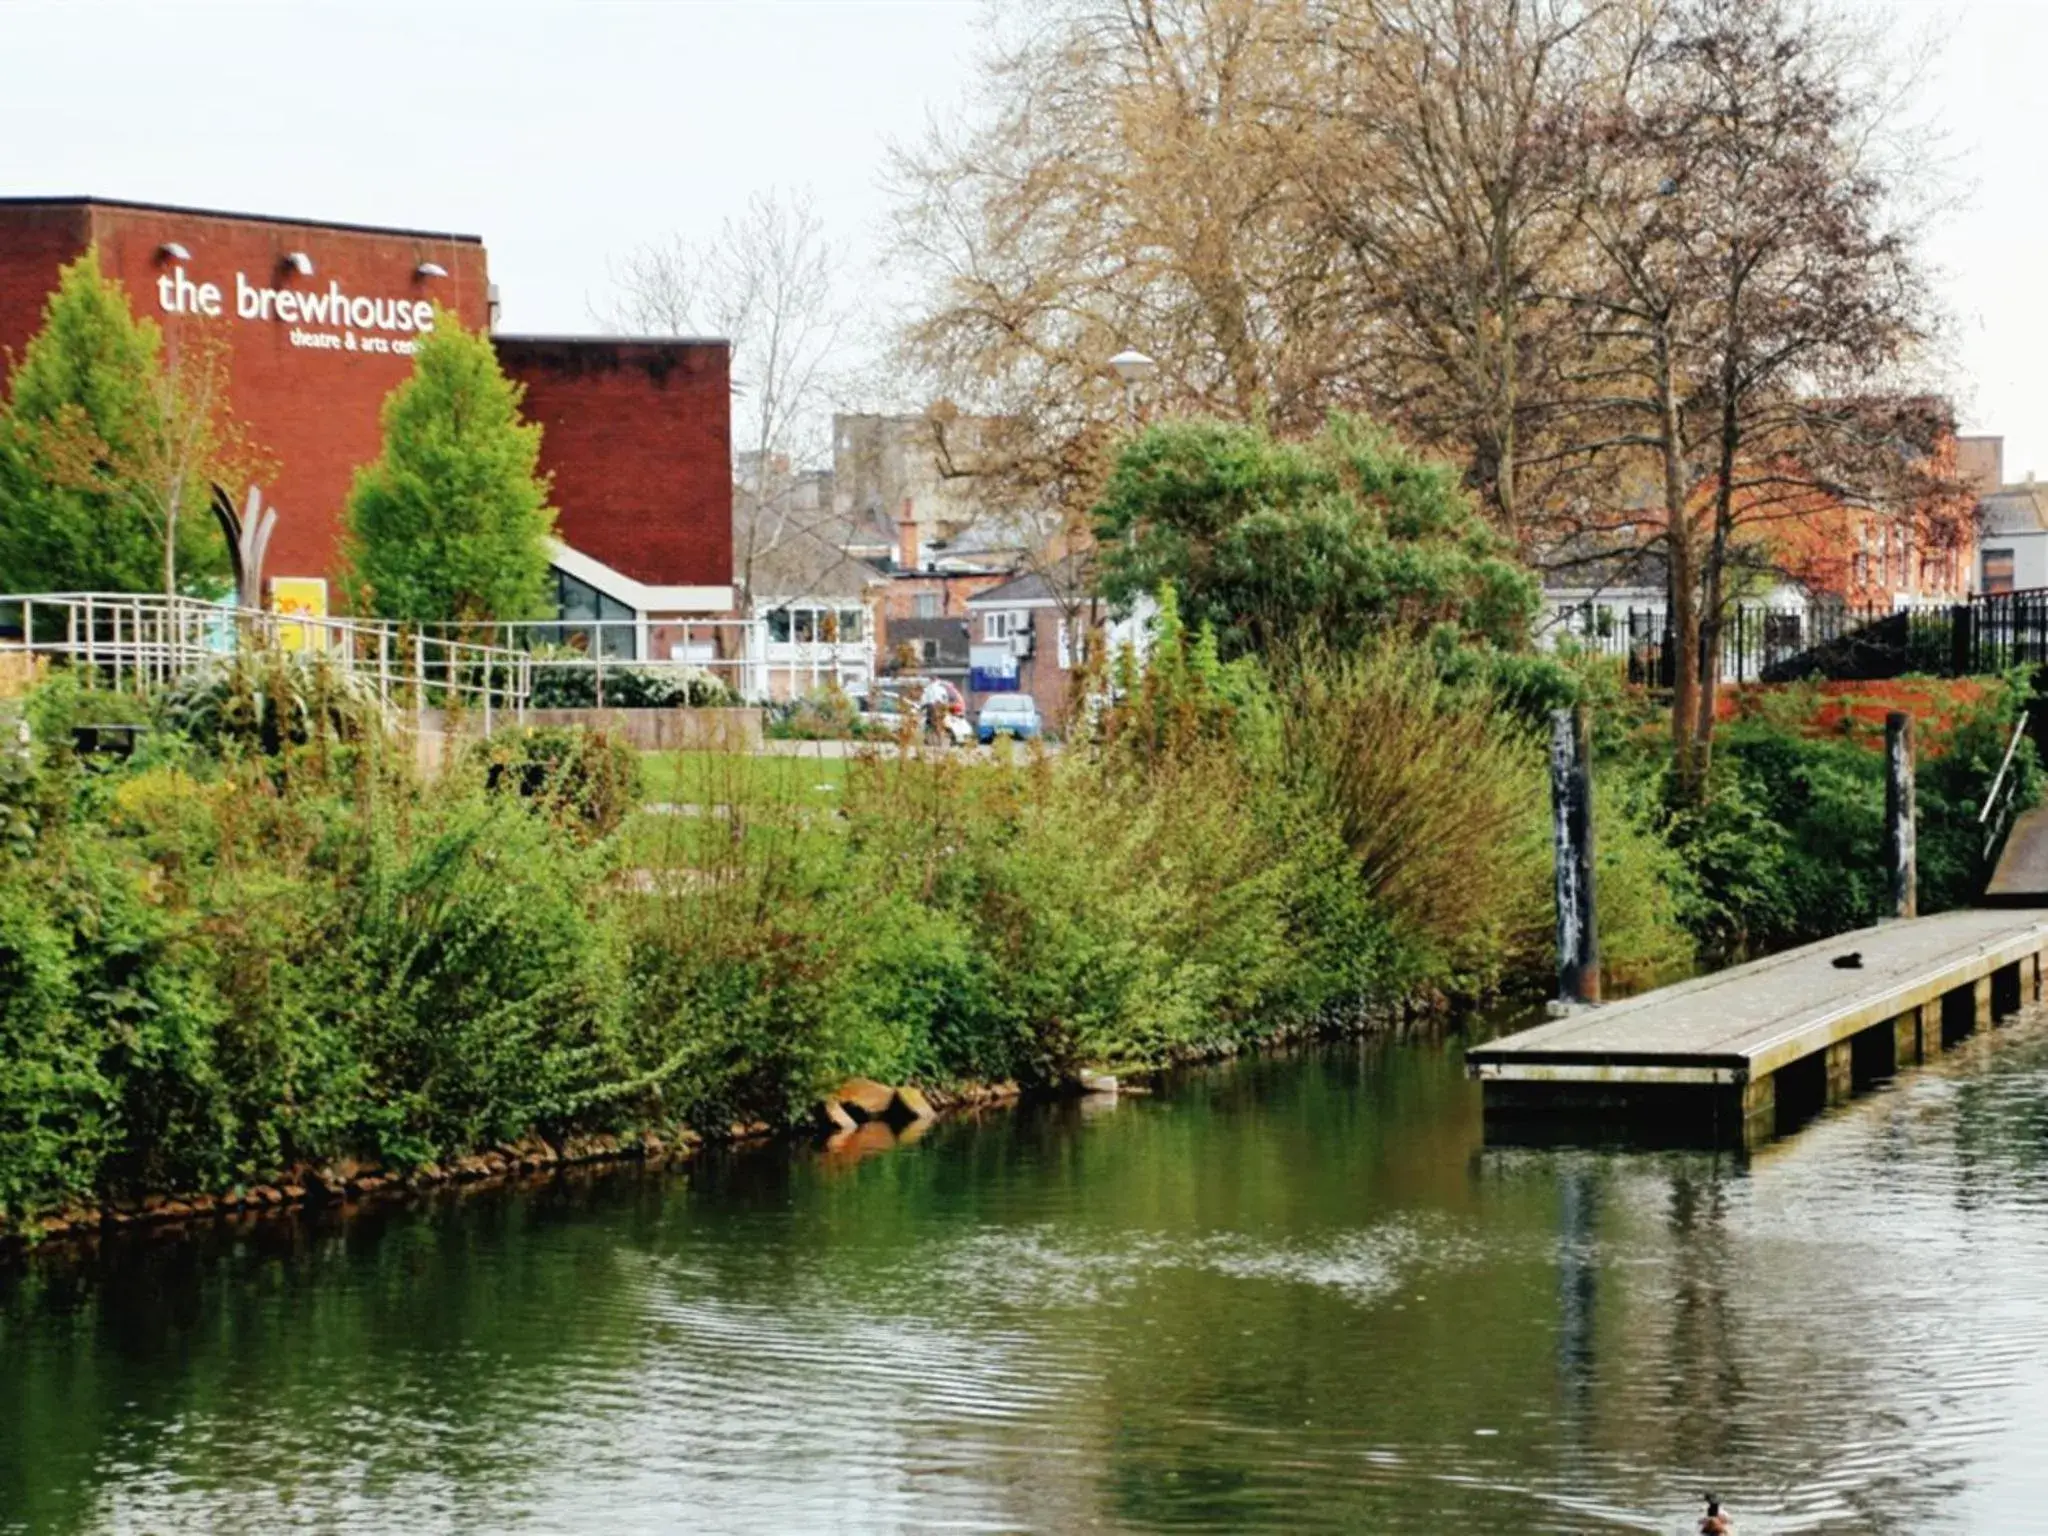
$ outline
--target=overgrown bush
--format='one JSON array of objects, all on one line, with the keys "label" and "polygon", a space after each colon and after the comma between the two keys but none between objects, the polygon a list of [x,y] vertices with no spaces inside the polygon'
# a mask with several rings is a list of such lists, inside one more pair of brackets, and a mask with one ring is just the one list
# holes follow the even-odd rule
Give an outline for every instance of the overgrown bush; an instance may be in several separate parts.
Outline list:
[{"label": "overgrown bush", "polygon": [[764,734],[768,739],[795,740],[881,739],[889,735],[862,717],[854,702],[841,688],[829,681],[811,694],[770,704],[766,712]]},{"label": "overgrown bush", "polygon": [[537,727],[500,731],[473,749],[488,788],[522,796],[538,809],[588,840],[615,832],[641,801],[644,781],[638,753],[624,740],[600,729],[580,727]]},{"label": "overgrown bush", "polygon": [[[1779,949],[1875,922],[1889,914],[1890,885],[1883,855],[1885,774],[1881,727],[1860,726],[1851,716],[1830,730],[1815,725],[1825,700],[1809,690],[1790,690],[1723,728],[1717,737],[1710,791],[1702,804],[1671,816],[1666,833],[1691,875],[1679,892],[1685,920],[1705,955],[1723,961]],[[1920,911],[1929,913],[1973,904],[1988,874],[1977,817],[2001,761],[2024,692],[2011,682],[1990,689],[1946,723],[1922,721],[1915,740]],[[2039,801],[2041,776],[2032,745],[2024,740],[2015,759],[2015,804],[2023,808]]]},{"label": "overgrown bush", "polygon": [[[407,1167],[528,1135],[796,1119],[837,1077],[1052,1082],[1097,1062],[1141,1067],[1297,1031],[1352,1024],[1419,998],[1478,992],[1548,976],[1549,882],[1540,743],[1501,700],[1499,675],[1451,675],[1428,646],[1378,649],[1343,660],[1221,662],[1213,633],[1187,633],[1169,596],[1148,665],[1121,663],[1089,730],[1056,755],[1033,749],[999,763],[880,753],[853,761],[831,811],[790,781],[706,767],[698,816],[636,817],[637,760],[603,732],[506,731],[423,782],[408,749],[322,695],[317,674],[254,672],[181,694],[134,760],[87,773],[49,742],[36,747],[12,796],[31,809],[23,836],[0,848],[0,1222],[71,1201],[257,1182],[352,1158]],[[1646,806],[1603,788],[1602,895],[1611,968],[1644,976],[1684,961],[1672,919],[1679,874]],[[828,694],[813,714],[850,727],[850,706]]]},{"label": "overgrown bush", "polygon": [[1549,917],[1544,901],[1548,866],[1547,798],[1539,743],[1485,693],[1447,685],[1425,653],[1388,647],[1300,667],[1286,717],[1291,769],[1329,815],[1356,861],[1368,892],[1398,933],[1461,981],[1480,985],[1540,951]]}]

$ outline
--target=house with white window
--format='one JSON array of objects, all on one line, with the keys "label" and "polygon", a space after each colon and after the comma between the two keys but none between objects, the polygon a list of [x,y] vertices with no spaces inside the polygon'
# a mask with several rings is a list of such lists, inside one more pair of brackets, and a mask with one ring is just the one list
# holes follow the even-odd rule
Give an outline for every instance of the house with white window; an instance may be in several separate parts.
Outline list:
[{"label": "house with white window", "polygon": [[1986,594],[2048,588],[2048,486],[2029,481],[1999,488],[1984,495],[1977,504],[1979,529],[1974,589]]},{"label": "house with white window", "polygon": [[785,518],[770,536],[735,546],[748,552],[746,568],[735,574],[742,618],[746,620],[742,694],[751,700],[802,698],[830,687],[855,695],[864,693],[877,671],[877,598],[889,579],[819,533]]},{"label": "house with white window", "polygon": [[1014,691],[1031,693],[1048,728],[1063,730],[1077,702],[1072,690],[1077,672],[1092,659],[1108,660],[1128,644],[1141,656],[1148,646],[1153,605],[1145,603],[1129,617],[1117,618],[1090,590],[1082,564],[1073,558],[1042,571],[1029,571],[968,598],[970,707],[976,707],[991,694]]}]

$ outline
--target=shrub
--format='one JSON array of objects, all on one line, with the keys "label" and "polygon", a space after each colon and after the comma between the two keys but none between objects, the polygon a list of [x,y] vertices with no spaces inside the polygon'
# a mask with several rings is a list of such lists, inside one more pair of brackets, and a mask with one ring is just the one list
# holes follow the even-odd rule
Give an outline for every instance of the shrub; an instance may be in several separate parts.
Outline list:
[{"label": "shrub", "polygon": [[1485,523],[1449,465],[1424,459],[1376,424],[1335,413],[1312,440],[1278,440],[1264,425],[1181,419],[1152,426],[1121,451],[1093,515],[1102,593],[1120,609],[1170,581],[1192,622],[1212,626],[1224,656],[1262,655],[1311,638],[1343,651],[1389,636],[1418,640],[1439,624],[1510,647],[1523,642],[1538,600],[1537,584],[1498,532]]},{"label": "shrub", "polygon": [[[742,703],[737,694],[722,681],[701,670],[607,664],[603,674],[603,708],[731,708]],[[530,704],[537,709],[570,709],[599,707],[597,668],[584,663],[575,666],[549,665],[546,659],[535,660]]]},{"label": "shrub", "polygon": [[92,1195],[106,1151],[118,1138],[111,1111],[114,1089],[101,1071],[96,1042],[72,1011],[77,994],[66,928],[29,872],[16,866],[0,872],[0,1223]]},{"label": "shrub", "polygon": [[255,650],[223,657],[218,666],[184,675],[161,693],[157,712],[162,724],[207,752],[241,751],[279,757],[289,748],[328,742],[361,742],[381,728],[377,698],[364,683],[318,656],[275,650]]},{"label": "shrub", "polygon": [[827,683],[815,693],[800,698],[777,702],[768,708],[764,732],[769,739],[790,740],[816,740],[853,739],[887,734],[874,730],[862,719],[851,698],[835,684]]},{"label": "shrub", "polygon": [[499,731],[474,750],[489,788],[519,795],[550,818],[573,829],[587,841],[616,831],[641,802],[644,784],[639,754],[625,741],[603,730],[583,727],[541,727]]},{"label": "shrub", "polygon": [[338,928],[309,968],[331,1023],[356,1059],[360,1091],[350,1095],[349,1114],[328,1113],[330,1125],[348,1125],[350,1145],[376,1157],[407,1164],[571,1125],[618,1072],[614,1024],[624,976],[601,909],[604,850],[578,850],[546,821],[457,787],[410,804],[379,804],[347,826],[336,850]]}]

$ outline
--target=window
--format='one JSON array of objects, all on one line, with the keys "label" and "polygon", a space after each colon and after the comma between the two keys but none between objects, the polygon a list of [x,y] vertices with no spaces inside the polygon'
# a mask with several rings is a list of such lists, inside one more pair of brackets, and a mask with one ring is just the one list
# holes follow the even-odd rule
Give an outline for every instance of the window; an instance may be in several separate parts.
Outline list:
[{"label": "window", "polygon": [[862,640],[865,614],[861,608],[846,608],[838,611],[838,639],[843,643],[857,643]]},{"label": "window", "polygon": [[1058,621],[1056,639],[1058,667],[1063,670],[1071,669],[1074,664],[1069,620],[1062,616]]},{"label": "window", "polygon": [[789,610],[785,608],[771,611],[767,616],[768,637],[771,643],[785,644],[790,641],[792,629],[792,616]]},{"label": "window", "polygon": [[558,616],[563,622],[559,636],[550,636],[559,643],[577,644],[589,654],[615,659],[634,659],[636,649],[635,610],[565,572],[554,570]]},{"label": "window", "polygon": [[943,595],[935,592],[918,592],[913,599],[913,617],[920,619],[933,619],[943,617]]},{"label": "window", "polygon": [[1986,593],[2008,593],[2015,590],[2014,550],[2008,549],[1986,549],[1982,557],[1982,590]]},{"label": "window", "polygon": [[806,608],[794,610],[794,637],[797,643],[809,645],[816,637],[815,621],[817,616],[815,610]]},{"label": "window", "polygon": [[939,642],[932,638],[923,638],[918,641],[918,652],[920,661],[927,664],[936,663],[939,659]]},{"label": "window", "polygon": [[992,643],[999,642],[1026,631],[1029,625],[1029,617],[1027,613],[1012,611],[998,611],[985,614],[983,625],[984,641]]}]

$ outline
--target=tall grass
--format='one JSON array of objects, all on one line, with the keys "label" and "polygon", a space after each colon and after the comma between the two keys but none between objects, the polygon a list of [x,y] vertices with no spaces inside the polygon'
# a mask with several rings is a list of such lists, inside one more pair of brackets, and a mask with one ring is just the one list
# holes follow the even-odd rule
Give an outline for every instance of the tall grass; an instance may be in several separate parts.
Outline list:
[{"label": "tall grass", "polygon": [[1439,962],[1452,977],[1482,980],[1495,977],[1538,948],[1549,917],[1545,902],[1548,862],[1546,791],[1540,752],[1527,731],[1486,692],[1452,687],[1424,651],[1390,645],[1349,657],[1303,657],[1292,667],[1284,736],[1288,771],[1331,819],[1353,857],[1367,891],[1399,936]]}]

